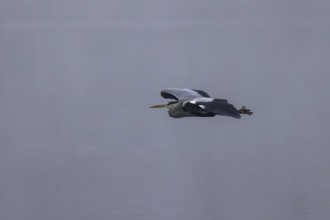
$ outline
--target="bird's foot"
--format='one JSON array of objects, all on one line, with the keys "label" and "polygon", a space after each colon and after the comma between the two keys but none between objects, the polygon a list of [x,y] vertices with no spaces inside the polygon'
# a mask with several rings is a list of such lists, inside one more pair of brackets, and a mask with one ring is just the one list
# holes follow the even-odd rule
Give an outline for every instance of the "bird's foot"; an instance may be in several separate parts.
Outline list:
[{"label": "bird's foot", "polygon": [[239,111],[240,114],[252,115],[254,113],[249,109],[247,109],[244,105]]}]

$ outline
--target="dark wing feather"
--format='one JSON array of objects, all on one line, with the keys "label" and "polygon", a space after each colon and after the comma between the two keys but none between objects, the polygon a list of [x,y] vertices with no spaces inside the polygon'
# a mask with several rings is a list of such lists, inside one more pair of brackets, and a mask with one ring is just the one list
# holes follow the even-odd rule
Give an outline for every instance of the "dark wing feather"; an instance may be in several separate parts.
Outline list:
[{"label": "dark wing feather", "polygon": [[205,110],[207,110],[207,111],[215,114],[218,115],[228,116],[236,118],[241,118],[241,115],[240,115],[238,110],[231,104],[226,101],[219,99],[214,99],[214,101],[210,102],[198,102],[195,104],[205,106]]},{"label": "dark wing feather", "polygon": [[183,108],[184,110],[189,112],[194,115],[202,117],[212,117],[216,115],[217,114],[215,114],[204,109],[199,106],[199,105],[188,102],[184,104]]},{"label": "dark wing feather", "polygon": [[215,99],[216,102],[228,103],[228,100],[224,99]]},{"label": "dark wing feather", "polygon": [[161,93],[160,93],[163,98],[167,99],[171,99],[178,100],[177,96],[173,95],[173,94],[163,90],[162,89]]},{"label": "dark wing feather", "polygon": [[194,91],[200,94],[201,96],[206,97],[210,97],[210,96],[207,92],[200,90],[193,89],[193,91]]}]

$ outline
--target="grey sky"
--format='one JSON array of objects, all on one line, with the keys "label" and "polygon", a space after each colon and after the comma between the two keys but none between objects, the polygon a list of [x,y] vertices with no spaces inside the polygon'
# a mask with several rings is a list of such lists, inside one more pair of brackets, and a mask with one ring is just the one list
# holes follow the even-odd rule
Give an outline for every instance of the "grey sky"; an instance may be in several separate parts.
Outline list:
[{"label": "grey sky", "polygon": [[[330,28],[329,1],[265,1],[257,0],[215,1],[180,0],[158,1],[101,1],[69,0],[63,1],[9,0],[0,2],[0,215],[1,220],[104,220],[141,220],[232,220],[330,220],[330,148],[329,88],[330,76]],[[245,105],[256,113],[251,117],[243,117],[239,120],[227,117],[171,119],[165,111],[148,109],[148,106],[164,102],[158,92],[165,87],[184,87],[205,90],[216,98],[226,98],[237,107]]]}]

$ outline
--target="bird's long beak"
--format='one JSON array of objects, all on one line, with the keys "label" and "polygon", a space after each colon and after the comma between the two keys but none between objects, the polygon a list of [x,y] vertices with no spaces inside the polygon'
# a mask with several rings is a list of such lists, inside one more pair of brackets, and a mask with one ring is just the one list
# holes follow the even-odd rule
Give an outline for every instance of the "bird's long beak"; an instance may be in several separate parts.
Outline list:
[{"label": "bird's long beak", "polygon": [[158,104],[160,105],[155,105],[149,107],[151,108],[166,108],[167,106],[167,104]]}]

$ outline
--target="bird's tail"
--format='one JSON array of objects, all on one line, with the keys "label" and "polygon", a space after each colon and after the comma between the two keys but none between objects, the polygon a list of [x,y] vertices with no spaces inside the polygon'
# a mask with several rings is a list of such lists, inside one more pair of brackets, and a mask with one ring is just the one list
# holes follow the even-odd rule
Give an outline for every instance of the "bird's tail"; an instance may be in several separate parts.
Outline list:
[{"label": "bird's tail", "polygon": [[241,114],[251,115],[254,113],[249,109],[247,109],[244,105],[238,112]]}]

